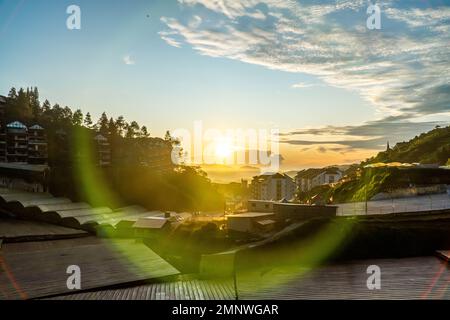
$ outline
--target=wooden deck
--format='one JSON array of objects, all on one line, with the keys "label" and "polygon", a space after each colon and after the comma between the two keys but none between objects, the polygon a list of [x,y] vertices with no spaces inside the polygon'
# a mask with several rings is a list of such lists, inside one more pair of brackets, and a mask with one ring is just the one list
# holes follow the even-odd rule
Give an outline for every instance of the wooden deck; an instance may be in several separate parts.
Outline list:
[{"label": "wooden deck", "polygon": [[131,287],[129,288],[87,292],[72,295],[60,296],[51,299],[55,300],[234,300],[234,292],[230,281],[217,281],[195,280],[180,281],[160,283]]},{"label": "wooden deck", "polygon": [[145,245],[126,240],[119,240],[115,241],[92,238],[86,238],[77,243],[77,239],[50,241],[46,241],[42,243],[4,244],[0,254],[0,299],[26,299],[43,297],[73,292],[67,289],[66,283],[68,276],[66,272],[68,266],[77,265],[81,268],[82,290],[108,287],[106,286],[120,285],[161,278],[178,274],[179,272],[164,260],[149,249]]},{"label": "wooden deck", "polygon": [[[448,264],[436,257],[431,256],[413,258],[364,260],[317,268],[309,271],[305,269],[293,268],[261,269],[252,273],[243,274],[238,272],[237,283],[239,299],[254,300],[306,300],[329,299],[337,300],[384,299],[393,300],[416,299],[450,299],[450,270]],[[56,297],[52,298],[58,300],[235,300],[235,293],[232,279],[222,280],[187,280],[138,286],[122,289],[95,291]],[[368,290],[366,283],[368,276],[367,267],[371,265],[378,265],[381,269],[381,290]]]},{"label": "wooden deck", "polygon": [[[416,299],[450,299],[450,269],[447,262],[433,256],[423,257],[396,259],[363,260],[318,268],[311,271],[303,269],[284,269],[264,270],[248,274],[238,274],[238,284],[240,298],[245,299],[367,299],[387,299],[391,300]],[[381,290],[368,290],[366,282],[368,278],[367,269],[369,265],[378,265],[381,270]]]}]

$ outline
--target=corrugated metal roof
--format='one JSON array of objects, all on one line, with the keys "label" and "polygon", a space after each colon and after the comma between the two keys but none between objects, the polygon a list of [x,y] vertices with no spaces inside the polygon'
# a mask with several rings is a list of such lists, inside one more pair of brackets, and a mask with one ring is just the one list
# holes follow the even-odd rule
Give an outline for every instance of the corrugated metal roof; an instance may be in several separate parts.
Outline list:
[{"label": "corrugated metal roof", "polygon": [[142,229],[162,229],[165,225],[169,223],[168,219],[159,217],[146,217],[144,218],[139,218],[135,224],[134,223],[133,228]]},{"label": "corrugated metal roof", "polygon": [[32,241],[62,239],[72,237],[85,236],[89,234],[84,231],[77,230],[35,221],[31,221],[11,219],[0,219],[0,238],[4,238],[5,242]]}]

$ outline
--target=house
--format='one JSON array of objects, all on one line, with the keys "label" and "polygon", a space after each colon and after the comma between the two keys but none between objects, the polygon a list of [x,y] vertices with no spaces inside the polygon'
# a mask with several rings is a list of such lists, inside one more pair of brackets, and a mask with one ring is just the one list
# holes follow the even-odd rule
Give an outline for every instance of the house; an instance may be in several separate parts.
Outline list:
[{"label": "house", "polygon": [[295,178],[296,184],[299,191],[304,192],[310,191],[312,189],[317,186],[330,184],[338,182],[343,176],[343,172],[336,167],[330,167],[321,169],[313,168],[309,169],[298,172]]},{"label": "house", "polygon": [[259,176],[255,176],[252,181],[250,186],[251,194],[252,198],[256,200],[269,200],[278,201],[284,199],[293,199],[295,192],[295,184],[292,178],[285,174],[276,173],[274,174],[264,174]]},{"label": "house", "polygon": [[240,213],[242,214],[228,215],[227,218],[227,228],[229,232],[234,232],[255,234],[267,232],[271,230],[275,227],[276,221],[274,213],[254,212]]},{"label": "house", "polygon": [[99,166],[109,166],[111,163],[111,153],[110,144],[107,138],[100,134],[99,134],[94,138],[96,150],[96,154]]},{"label": "house", "polygon": [[28,128],[28,163],[33,164],[43,164],[47,163],[48,157],[48,150],[46,137],[44,128],[36,124]]},{"label": "house", "polygon": [[5,117],[7,98],[3,96],[0,96],[0,162],[6,162],[7,160],[6,154],[7,150],[6,143],[6,124]]},{"label": "house", "polygon": [[260,200],[248,200],[247,205],[247,209],[248,211],[257,212],[273,212],[273,207],[274,201]]},{"label": "house", "polygon": [[28,159],[28,128],[22,123],[18,121],[14,121],[6,126],[7,158],[7,162],[16,162],[27,163]]}]

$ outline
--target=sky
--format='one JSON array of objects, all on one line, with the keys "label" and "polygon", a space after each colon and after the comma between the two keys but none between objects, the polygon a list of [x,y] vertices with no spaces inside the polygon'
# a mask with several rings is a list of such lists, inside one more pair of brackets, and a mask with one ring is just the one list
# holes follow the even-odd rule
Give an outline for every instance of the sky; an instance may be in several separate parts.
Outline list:
[{"label": "sky", "polygon": [[[448,125],[450,121],[450,1],[379,1],[381,28],[372,30],[367,27],[369,1],[203,0],[69,0],[0,0],[0,94],[6,95],[11,87],[38,86],[42,99],[90,112],[96,118],[104,111],[110,116],[124,115],[126,119],[147,126],[153,136],[163,136],[166,130],[193,129],[194,121],[202,121],[204,128],[227,129],[278,129],[280,133],[280,152],[283,158],[282,169],[289,170],[361,161],[386,147],[387,140],[393,145],[440,125]],[[72,4],[81,8],[81,30],[70,30],[66,27],[67,9]]]}]

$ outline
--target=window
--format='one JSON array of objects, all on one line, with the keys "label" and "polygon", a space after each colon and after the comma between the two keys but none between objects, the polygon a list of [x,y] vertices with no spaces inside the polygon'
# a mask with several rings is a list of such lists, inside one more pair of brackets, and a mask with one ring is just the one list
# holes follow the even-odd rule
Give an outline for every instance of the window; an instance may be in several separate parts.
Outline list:
[{"label": "window", "polygon": [[281,181],[277,181],[276,192],[276,196],[277,200],[280,200],[282,197],[282,185]]}]

